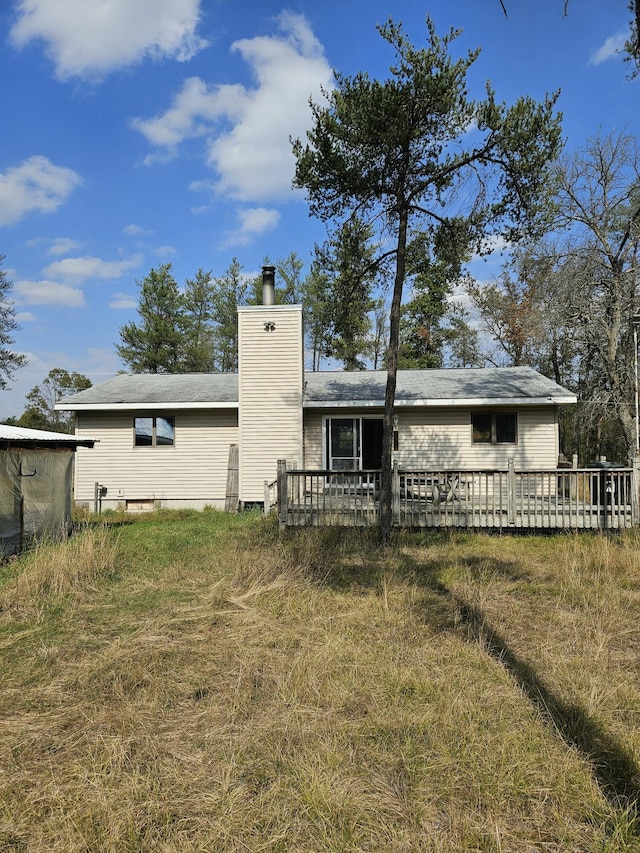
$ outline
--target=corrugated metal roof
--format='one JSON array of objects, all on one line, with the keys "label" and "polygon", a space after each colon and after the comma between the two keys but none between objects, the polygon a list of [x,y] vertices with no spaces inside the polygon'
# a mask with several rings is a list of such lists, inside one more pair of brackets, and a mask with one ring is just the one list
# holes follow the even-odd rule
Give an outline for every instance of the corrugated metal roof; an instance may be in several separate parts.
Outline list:
[{"label": "corrugated metal roof", "polygon": [[19,443],[64,444],[75,446],[81,445],[86,446],[92,446],[96,442],[92,439],[82,438],[82,439],[70,434],[24,428],[2,424],[0,424],[0,442]]},{"label": "corrugated metal roof", "polygon": [[[496,402],[524,404],[576,402],[576,395],[529,367],[477,368],[410,370],[398,370],[396,397],[396,406],[425,405],[463,405]],[[55,408],[67,410],[110,408],[235,407],[238,403],[238,374],[121,374],[111,380],[64,399]],[[362,371],[356,372],[328,371],[305,373],[304,405],[308,407],[362,405],[382,405],[385,393],[386,371]]]}]

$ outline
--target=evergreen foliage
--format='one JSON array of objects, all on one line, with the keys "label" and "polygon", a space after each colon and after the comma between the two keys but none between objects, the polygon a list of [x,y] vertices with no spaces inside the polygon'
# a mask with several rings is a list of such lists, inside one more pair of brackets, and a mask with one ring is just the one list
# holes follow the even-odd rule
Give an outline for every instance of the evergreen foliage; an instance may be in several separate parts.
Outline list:
[{"label": "evergreen foliage", "polygon": [[512,241],[531,231],[548,166],[560,147],[560,117],[554,114],[554,96],[539,104],[525,96],[511,107],[498,103],[489,84],[484,101],[476,102],[468,98],[466,74],[479,56],[479,50],[453,60],[448,51],[459,34],[458,30],[439,37],[431,20],[427,17],[427,46],[415,48],[399,25],[390,20],[379,31],[396,55],[387,80],[371,80],[365,72],[349,77],[336,72],[336,88],[327,94],[325,104],[312,104],[313,124],[306,141],[296,140],[292,143],[296,161],[295,185],[306,190],[311,213],[324,221],[340,223],[356,217],[376,228],[381,237],[378,263],[394,263],[382,456],[381,530],[383,542],[388,540],[391,522],[391,444],[400,334],[400,311],[405,281],[411,272],[412,246],[429,247],[435,259],[443,258],[452,271],[492,233]]},{"label": "evergreen foliage", "polygon": [[321,247],[316,247],[316,265],[322,272],[322,302],[318,304],[322,317],[321,348],[322,355],[340,362],[347,371],[365,369],[371,350],[372,321],[370,315],[377,305],[372,292],[377,276],[377,267],[375,263],[375,248],[372,244],[373,228],[355,216],[345,221],[331,238]]},{"label": "evergreen foliage", "polygon": [[634,316],[640,306],[640,285],[637,274],[640,257],[640,152],[635,139],[622,132],[591,138],[583,148],[553,164],[553,191],[547,203],[553,216],[547,235],[513,254],[500,278],[484,286],[473,285],[470,290],[493,348],[484,347],[484,361],[495,365],[529,364],[579,394],[577,411],[561,415],[561,438],[568,454],[577,453],[584,464],[603,456],[621,463],[632,462],[636,454],[636,430],[634,404]]},{"label": "evergreen foliage", "polygon": [[184,370],[184,350],[183,335],[186,327],[183,300],[169,263],[150,271],[143,281],[138,283],[140,289],[138,308],[140,323],[128,323],[121,327],[120,332],[122,343],[115,346],[121,359],[133,373],[177,373]]}]

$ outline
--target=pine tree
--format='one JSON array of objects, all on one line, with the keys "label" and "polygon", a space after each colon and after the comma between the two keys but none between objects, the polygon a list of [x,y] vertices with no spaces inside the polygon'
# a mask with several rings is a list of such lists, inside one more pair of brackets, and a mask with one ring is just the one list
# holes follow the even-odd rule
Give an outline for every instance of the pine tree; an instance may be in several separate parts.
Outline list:
[{"label": "pine tree", "polygon": [[224,274],[213,281],[215,285],[212,297],[213,315],[215,320],[214,335],[215,369],[220,372],[233,372],[237,370],[238,364],[238,338],[237,309],[239,305],[245,304],[249,287],[246,279],[242,274],[242,266],[235,257]]},{"label": "pine tree", "polygon": [[215,368],[215,284],[210,271],[206,272],[199,268],[194,279],[187,279],[183,296],[184,316],[184,345],[183,366],[184,372],[212,372]]},{"label": "pine tree", "polygon": [[170,263],[151,270],[142,282],[138,283],[140,291],[138,309],[140,323],[128,323],[120,328],[121,343],[115,346],[121,359],[133,373],[175,373],[184,371],[184,352],[183,337],[186,325],[184,301],[174,277]]},{"label": "pine tree", "polygon": [[326,221],[345,221],[357,217],[378,229],[381,247],[380,262],[392,259],[394,264],[383,432],[380,526],[382,542],[389,541],[391,525],[391,467],[394,405],[397,373],[401,305],[411,244],[418,235],[433,248],[435,257],[479,246],[484,233],[496,233],[508,240],[518,239],[530,227],[549,163],[556,154],[560,143],[560,117],[553,114],[555,98],[547,98],[542,105],[523,97],[510,108],[497,102],[489,86],[484,100],[476,103],[468,98],[467,73],[479,55],[478,50],[457,61],[449,56],[449,46],[460,33],[453,31],[441,38],[427,17],[428,45],[415,49],[400,26],[389,20],[379,31],[396,53],[389,79],[379,82],[360,72],[351,78],[336,72],[336,87],[327,94],[327,104],[312,104],[313,124],[305,143],[296,139],[292,145],[296,159],[295,186],[306,189],[312,214]]}]

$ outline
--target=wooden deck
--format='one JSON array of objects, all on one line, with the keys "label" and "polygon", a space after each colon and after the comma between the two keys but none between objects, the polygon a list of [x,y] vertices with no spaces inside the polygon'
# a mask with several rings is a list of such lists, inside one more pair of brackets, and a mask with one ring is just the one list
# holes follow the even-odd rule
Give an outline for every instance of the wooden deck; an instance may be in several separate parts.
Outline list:
[{"label": "wooden deck", "polygon": [[[540,471],[517,471],[512,467],[505,471],[405,471],[395,467],[393,473],[393,525],[400,528],[521,529],[615,530],[632,527],[638,520],[637,473],[632,469],[563,469]],[[281,527],[314,526],[375,526],[379,518],[380,471],[289,470],[281,463],[277,483],[277,508]]]}]

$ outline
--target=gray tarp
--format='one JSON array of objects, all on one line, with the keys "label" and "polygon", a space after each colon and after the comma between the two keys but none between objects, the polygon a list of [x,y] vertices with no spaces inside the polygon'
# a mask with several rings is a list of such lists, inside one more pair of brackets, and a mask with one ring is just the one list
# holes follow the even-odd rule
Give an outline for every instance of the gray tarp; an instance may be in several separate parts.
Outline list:
[{"label": "gray tarp", "polygon": [[19,551],[23,543],[59,534],[68,529],[71,521],[71,498],[72,472],[74,448],[13,448],[0,450],[0,558]]}]

